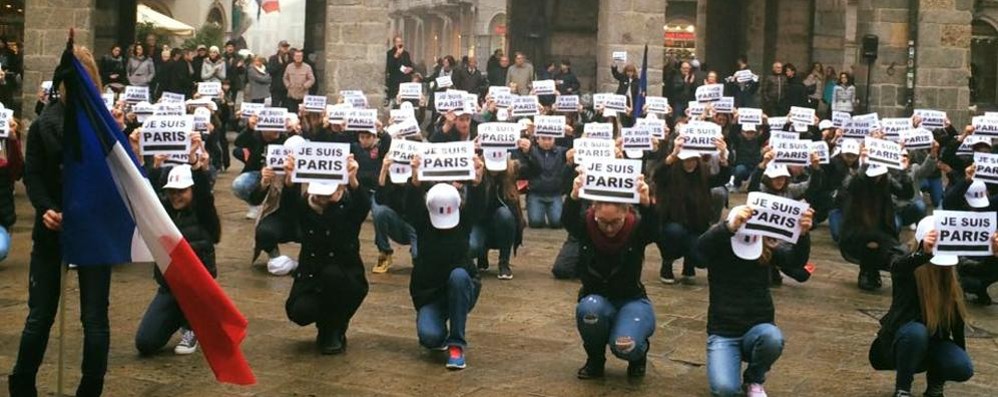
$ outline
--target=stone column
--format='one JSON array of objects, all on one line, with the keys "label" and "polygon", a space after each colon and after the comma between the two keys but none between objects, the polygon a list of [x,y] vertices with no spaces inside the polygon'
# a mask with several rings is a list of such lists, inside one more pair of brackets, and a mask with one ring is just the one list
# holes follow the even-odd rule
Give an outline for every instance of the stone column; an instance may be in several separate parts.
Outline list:
[{"label": "stone column", "polygon": [[628,51],[628,62],[633,62],[640,69],[642,60],[644,45],[648,44],[648,91],[653,94],[659,94],[661,90],[663,59],[663,28],[665,21],[665,0],[637,0],[629,1],[599,0],[599,30],[597,34],[597,72],[598,92],[616,91],[617,85],[610,72],[613,51]]},{"label": "stone column", "polygon": [[922,0],[919,12],[919,28],[917,50],[917,72],[915,96],[915,108],[926,108],[946,111],[953,125],[960,126],[970,122],[968,109],[970,92],[968,86],[970,54],[971,27],[973,7],[973,0]]},{"label": "stone column", "polygon": [[370,0],[361,2],[353,0],[326,0],[325,68],[323,76],[325,91],[331,100],[336,100],[339,90],[364,90],[372,107],[381,107],[385,94],[384,76],[385,64],[385,55],[388,49],[386,33],[389,29],[390,21],[388,14],[389,0]]},{"label": "stone column", "polygon": [[[37,99],[36,95],[42,81],[50,80],[64,49],[70,28],[75,28],[75,43],[93,49],[94,39],[93,23],[95,8],[95,0],[34,0],[25,2],[24,63],[24,75],[22,93],[25,115],[34,117],[33,107]],[[96,51],[95,57],[100,57],[100,51]]]},{"label": "stone column", "polygon": [[832,66],[838,71],[843,70],[846,65],[845,56],[846,12],[847,0],[815,0],[815,6],[814,27],[812,44],[813,48],[813,62],[819,62],[826,66]]},{"label": "stone column", "polygon": [[[856,42],[861,52],[862,39],[867,33],[879,36],[878,58],[872,66],[872,75],[870,83],[868,111],[879,113],[880,117],[898,117],[905,116],[905,67],[907,59],[908,23],[908,0],[860,0],[857,12],[857,31]],[[860,111],[866,107],[867,73],[868,69],[865,61],[858,57],[856,76],[857,94],[861,102]]]}]

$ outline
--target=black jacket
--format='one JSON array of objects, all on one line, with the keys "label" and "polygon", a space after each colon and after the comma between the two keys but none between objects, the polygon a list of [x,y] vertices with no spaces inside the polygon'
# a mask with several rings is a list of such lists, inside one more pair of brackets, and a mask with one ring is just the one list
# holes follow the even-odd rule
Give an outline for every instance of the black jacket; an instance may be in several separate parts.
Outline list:
[{"label": "black jacket", "polygon": [[378,181],[383,163],[384,157],[388,154],[391,144],[391,136],[387,133],[380,133],[380,142],[368,150],[363,149],[359,143],[351,143],[351,152],[358,163],[359,168],[357,177],[361,185],[365,190],[370,191],[377,189],[378,185]]},{"label": "black jacket", "polygon": [[556,80],[557,85],[556,87],[560,94],[565,95],[579,95],[581,88],[581,84],[577,76],[570,70],[565,73],[560,73],[554,76]]},{"label": "black jacket", "polygon": [[[221,231],[218,215],[210,185],[209,177],[205,171],[193,171],[192,175],[195,183],[192,189],[193,193],[193,202],[190,208],[178,211],[174,209],[168,200],[162,200],[163,207],[190,246],[212,277],[217,277],[215,244],[220,243]],[[154,266],[154,276],[158,284],[163,288],[168,287],[158,266]],[[154,180],[156,174],[168,175],[170,168],[163,168],[150,173],[150,179]],[[161,182],[165,182],[165,178],[161,178]]]},{"label": "black jacket", "polygon": [[529,153],[524,154],[521,150],[517,158],[521,159],[520,177],[529,180],[529,191],[534,194],[547,195],[560,195],[563,190],[563,180],[565,173],[567,148],[560,146],[553,146],[551,150],[544,150],[535,144],[530,148]]},{"label": "black jacket", "polygon": [[176,60],[166,63],[163,67],[163,73],[157,76],[160,78],[160,87],[161,92],[171,92],[185,95],[187,98],[191,98],[194,91],[194,78],[193,67],[186,60]]},{"label": "black jacket", "polygon": [[454,72],[452,78],[453,78],[454,88],[461,90],[467,91],[468,93],[475,94],[480,96],[487,91],[488,81],[478,68],[471,72],[467,67],[458,67]]},{"label": "black jacket", "polygon": [[288,188],[293,193],[298,193],[298,210],[301,233],[301,248],[297,273],[316,274],[325,266],[339,266],[345,273],[353,274],[358,281],[364,281],[364,266],[360,253],[359,233],[370,209],[371,202],[367,190],[362,188],[348,191],[338,203],[330,204],[320,215],[308,203],[308,195],[301,196],[298,189]]},{"label": "black jacket", "polygon": [[561,221],[569,234],[579,240],[579,259],[577,264],[582,285],[578,295],[579,301],[587,295],[596,294],[611,300],[633,300],[647,297],[641,278],[645,247],[655,240],[657,224],[653,207],[639,206],[639,212],[636,216],[636,224],[628,244],[619,253],[608,255],[598,252],[589,234],[581,200],[577,200],[567,197],[564,202]]},{"label": "black jacket", "polygon": [[[128,85],[125,63],[125,57],[121,56],[115,59],[108,54],[100,58],[99,68],[102,82],[106,87],[106,85],[115,83],[124,85]],[[110,75],[117,75],[117,77],[112,79]]]},{"label": "black jacket", "polygon": [[808,281],[810,274],[803,269],[808,260],[810,252],[810,234],[802,234],[796,245],[780,244],[772,253],[769,265],[761,265],[758,260],[749,261],[737,257],[732,250],[730,239],[733,235],[723,220],[699,237],[697,248],[705,260],[710,288],[707,327],[708,334],[726,337],[741,337],[755,325],[766,323],[775,323],[775,311],[769,287],[771,279],[771,266],[779,267],[784,273],[800,282]]},{"label": "black jacket", "polygon": [[253,171],[259,171],[265,166],[266,160],[266,150],[268,145],[273,144],[282,144],[286,138],[283,134],[271,142],[265,142],[260,133],[247,127],[236,138],[232,152],[233,157],[245,163],[242,173]]},{"label": "black jacket", "polygon": [[[486,204],[484,185],[475,186],[467,185],[460,214],[460,223],[454,228],[447,230],[440,230],[433,227],[430,220],[425,201],[426,190],[422,187],[415,187],[410,184],[402,185],[386,184],[379,193],[379,197],[397,197],[381,203],[392,206],[416,231],[419,256],[413,259],[414,265],[410,280],[410,295],[416,309],[438,300],[446,298],[446,287],[451,271],[456,268],[463,268],[476,281],[475,295],[481,290],[477,270],[468,256],[471,229],[481,218]],[[430,182],[422,185],[428,189]]]},{"label": "black jacket", "polygon": [[[869,359],[873,368],[880,370],[891,370],[895,368],[896,362],[894,351],[894,342],[896,333],[900,327],[910,322],[923,322],[921,305],[914,273],[917,268],[924,265],[935,266],[928,263],[933,255],[923,253],[919,250],[908,255],[895,251],[890,263],[892,286],[892,302],[889,310],[880,320],[881,327],[870,348]],[[957,313],[956,320],[951,326],[951,332],[942,335],[938,334],[930,336],[934,338],[949,339],[966,351],[964,321]]]},{"label": "black jacket", "polygon": [[32,239],[37,239],[43,235],[52,236],[58,233],[45,228],[42,221],[42,215],[50,209],[61,213],[62,199],[62,175],[63,153],[62,148],[64,108],[60,101],[52,101],[43,111],[39,118],[32,123],[28,131],[25,162],[24,181],[28,197],[36,211],[35,224],[32,234]]},{"label": "black jacket", "polygon": [[270,89],[271,93],[286,93],[287,89],[283,82],[283,78],[287,65],[292,62],[290,56],[286,55],[281,58],[277,53],[269,58],[267,66],[267,71],[271,76],[271,82]]},{"label": "black jacket", "polygon": [[627,95],[629,104],[637,94],[639,89],[637,78],[631,79],[625,74],[619,71],[615,65],[611,67],[611,72],[613,76],[619,83],[616,92],[617,95]]},{"label": "black jacket", "polygon": [[413,64],[409,52],[404,49],[398,58],[394,57],[396,49],[393,47],[386,52],[386,64],[385,77],[390,99],[394,99],[398,92],[400,83],[411,81],[411,74],[406,74],[401,71],[401,66],[412,68]]}]

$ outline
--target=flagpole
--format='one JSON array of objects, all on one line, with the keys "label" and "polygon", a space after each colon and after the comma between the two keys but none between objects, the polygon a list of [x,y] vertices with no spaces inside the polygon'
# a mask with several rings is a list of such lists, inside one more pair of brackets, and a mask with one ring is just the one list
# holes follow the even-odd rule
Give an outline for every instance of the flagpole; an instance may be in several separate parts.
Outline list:
[{"label": "flagpole", "polygon": [[64,352],[65,326],[65,294],[66,277],[68,269],[67,266],[61,266],[60,277],[60,291],[59,314],[59,334],[58,351],[57,384],[57,396],[63,396],[64,386],[64,366],[65,356]]}]

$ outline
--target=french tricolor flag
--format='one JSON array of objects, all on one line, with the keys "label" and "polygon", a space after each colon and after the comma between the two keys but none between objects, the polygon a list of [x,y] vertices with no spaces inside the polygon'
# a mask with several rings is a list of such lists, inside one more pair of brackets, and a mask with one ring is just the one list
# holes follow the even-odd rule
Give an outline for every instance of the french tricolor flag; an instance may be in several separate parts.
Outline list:
[{"label": "french tricolor flag", "polygon": [[239,347],[246,334],[247,321],[208,272],[169,217],[135,159],[128,141],[104,105],[101,97],[85,68],[72,54],[72,32],[54,80],[66,85],[65,106],[63,190],[64,194],[62,243],[65,262],[85,266],[100,266],[154,260],[199,341],[203,352],[218,381],[243,385],[255,384],[255,378]]}]

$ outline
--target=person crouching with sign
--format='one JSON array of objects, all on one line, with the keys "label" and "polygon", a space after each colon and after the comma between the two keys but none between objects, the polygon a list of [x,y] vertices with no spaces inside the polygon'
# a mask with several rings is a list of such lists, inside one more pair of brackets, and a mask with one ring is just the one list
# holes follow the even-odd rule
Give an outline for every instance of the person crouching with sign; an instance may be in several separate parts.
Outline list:
[{"label": "person crouching with sign", "polygon": [[[169,169],[166,182],[162,189],[166,194],[166,199],[162,203],[164,208],[207,270],[213,277],[217,277],[215,246],[221,240],[221,224],[210,186],[210,175],[208,169],[208,162],[206,158],[192,166],[187,164],[175,166]],[[176,300],[168,288],[159,267],[155,267],[154,276],[159,287],[153,299],[142,318],[135,336],[135,346],[141,355],[150,355],[156,353],[165,345],[176,331],[181,330],[181,340],[174,349],[175,354],[183,355],[195,353],[198,345],[196,336],[190,328]],[[158,180],[153,176],[164,169],[157,169],[150,172],[151,180]]]},{"label": "person crouching with sign", "polygon": [[[691,150],[682,150],[686,138],[679,136],[675,141],[672,153],[654,170],[655,194],[659,215],[663,224],[657,244],[662,254],[662,266],[660,272],[660,280],[666,284],[673,284],[675,280],[672,268],[672,262],[680,258],[684,258],[681,283],[693,284],[695,275],[695,266],[703,262],[695,249],[697,239],[717,218],[712,207],[711,187],[722,186],[728,181],[730,174],[725,158],[721,156],[720,172],[713,175],[699,153]],[[714,142],[720,150],[725,147],[723,139],[717,138]]]},{"label": "person crouching with sign", "polygon": [[[981,181],[974,181],[975,171],[975,165],[971,164],[965,171],[966,177],[961,180],[951,182],[951,186],[945,196],[943,204],[945,209],[959,211],[990,212],[998,211],[998,195],[991,194],[994,184],[990,187]],[[958,267],[962,288],[967,293],[972,295],[972,302],[985,306],[992,305],[992,299],[987,291],[989,286],[998,281],[998,258],[990,256],[983,257],[962,258]]]},{"label": "person crouching with sign", "polygon": [[[813,209],[808,209],[799,220],[801,234],[796,244],[783,243],[771,238],[742,234],[740,230],[754,214],[750,206],[740,206],[730,210],[727,220],[716,225],[699,238],[698,247],[705,259],[710,287],[707,330],[707,376],[712,396],[735,396],[762,397],[766,396],[763,384],[770,368],[781,355],[784,345],[783,335],[774,322],[775,309],[769,287],[771,267],[779,267],[787,274],[802,282],[809,278],[810,272],[806,266],[810,252],[810,231],[813,221]],[[742,361],[748,363],[743,375],[739,376]]]},{"label": "person crouching with sign", "polygon": [[601,378],[604,374],[605,352],[608,343],[612,353],[620,359],[628,361],[627,375],[632,378],[645,376],[649,340],[655,329],[655,317],[652,306],[640,280],[645,248],[651,242],[658,224],[654,210],[650,203],[649,188],[642,176],[637,180],[641,207],[636,211],[628,204],[596,201],[584,212],[579,195],[584,183],[584,174],[575,178],[571,194],[565,199],[562,221],[567,231],[580,242],[578,267],[582,284],[576,309],[576,322],[587,356],[586,364],[576,372],[579,379]]},{"label": "person crouching with sign", "polygon": [[[328,355],[344,353],[347,343],[346,334],[351,319],[368,293],[368,288],[363,261],[360,256],[360,246],[358,235],[370,209],[370,200],[368,191],[360,186],[357,176],[358,165],[351,155],[348,159],[348,184],[310,183],[304,196],[298,200],[299,223],[302,237],[298,268],[293,272],[294,282],[285,306],[288,319],[301,326],[315,324],[318,331],[316,342],[320,353]],[[292,175],[295,161],[286,161],[285,166],[285,175]]]},{"label": "person crouching with sign", "polygon": [[465,327],[468,315],[476,303],[481,287],[477,270],[468,256],[471,231],[485,211],[485,190],[481,183],[485,165],[479,157],[475,157],[475,179],[466,183],[435,183],[427,190],[418,177],[422,159],[417,154],[412,161],[412,180],[402,193],[403,199],[389,203],[416,230],[417,257],[413,259],[414,265],[410,280],[410,294],[417,313],[417,333],[420,344],[426,348],[448,352],[447,369],[457,370],[466,368],[466,350]]},{"label": "person crouching with sign", "polygon": [[501,280],[511,280],[513,275],[510,265],[511,256],[523,242],[523,230],[526,224],[524,220],[516,182],[519,174],[519,163],[512,159],[506,159],[506,169],[498,172],[490,171],[485,175],[483,182],[486,191],[485,198],[486,202],[484,216],[473,228],[470,237],[470,258],[477,258],[477,268],[483,271],[489,268],[488,252],[491,247],[499,250],[499,268],[497,277]]},{"label": "person crouching with sign", "polygon": [[[957,257],[931,254],[938,239],[934,217],[930,216],[920,221],[916,230],[913,250],[910,254],[893,257],[890,263],[893,289],[893,298],[889,311],[880,320],[881,328],[870,347],[869,360],[875,370],[896,370],[895,397],[910,396],[915,373],[927,372],[927,388],[923,396],[936,397],[943,396],[944,382],[949,381],[964,382],[973,376],[973,365],[966,351],[964,325],[967,315],[963,295],[954,266],[958,261]],[[993,251],[998,253],[998,235],[992,235],[991,242]]]}]

